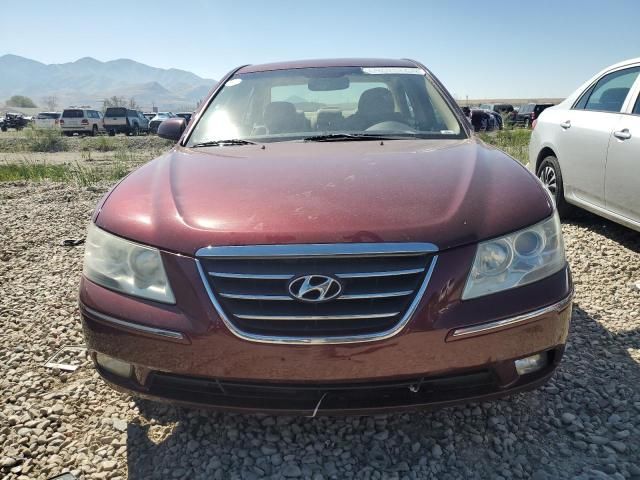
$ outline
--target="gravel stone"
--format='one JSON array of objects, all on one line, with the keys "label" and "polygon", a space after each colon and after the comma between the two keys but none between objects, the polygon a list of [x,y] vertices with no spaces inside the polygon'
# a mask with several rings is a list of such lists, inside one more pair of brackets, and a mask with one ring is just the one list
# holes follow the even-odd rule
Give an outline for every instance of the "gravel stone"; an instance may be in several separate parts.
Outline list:
[{"label": "gravel stone", "polygon": [[439,410],[364,417],[301,417],[240,415],[185,409],[133,398],[108,388],[85,358],[76,373],[46,370],[41,365],[63,345],[83,345],[77,305],[77,289],[82,267],[83,246],[68,248],[59,246],[62,239],[84,237],[93,207],[110,185],[85,187],[49,182],[16,182],[0,184],[0,359],[0,479],[46,479],[65,471],[73,471],[79,479],[161,479],[180,478],[233,480],[245,478],[390,479],[594,479],[640,478],[640,290],[628,287],[640,278],[640,234],[583,212],[563,224],[565,244],[575,283],[575,298],[568,344],[559,368],[547,384],[536,390],[499,400],[473,403]]},{"label": "gravel stone", "polygon": [[440,458],[442,455],[442,448],[437,444],[435,444],[432,448],[431,452],[434,458]]},{"label": "gravel stone", "polygon": [[297,478],[302,476],[302,471],[298,465],[292,464],[287,464],[282,471],[282,475],[287,478]]}]

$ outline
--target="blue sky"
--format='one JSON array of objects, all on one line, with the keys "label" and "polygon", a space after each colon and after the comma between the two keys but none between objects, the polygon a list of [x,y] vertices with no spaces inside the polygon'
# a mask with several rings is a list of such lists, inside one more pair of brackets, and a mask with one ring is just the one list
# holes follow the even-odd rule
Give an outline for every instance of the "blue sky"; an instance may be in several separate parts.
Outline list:
[{"label": "blue sky", "polygon": [[0,32],[0,54],[13,53],[47,63],[62,63],[89,56],[102,60],[129,58],[154,66],[181,68],[209,78],[219,78],[236,65],[302,58],[342,57],[407,57],[419,60],[432,70],[457,98],[521,98],[565,96],[603,67],[624,59],[640,56],[640,0],[540,0],[376,1],[267,1],[145,0],[73,1],[65,2],[34,0],[3,2]]}]

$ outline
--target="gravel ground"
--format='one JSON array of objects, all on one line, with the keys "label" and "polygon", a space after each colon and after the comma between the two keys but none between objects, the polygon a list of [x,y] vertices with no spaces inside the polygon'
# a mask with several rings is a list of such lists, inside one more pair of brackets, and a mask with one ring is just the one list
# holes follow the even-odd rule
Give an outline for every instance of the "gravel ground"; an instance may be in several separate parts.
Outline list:
[{"label": "gravel ground", "polygon": [[241,416],[182,409],[135,400],[106,387],[87,363],[72,374],[43,368],[43,362],[61,346],[83,344],[76,303],[83,247],[60,247],[61,239],[82,237],[91,212],[106,186],[86,190],[61,184],[0,183],[0,426],[0,476],[9,479],[47,478],[68,470],[86,479],[211,478],[372,478],[422,479],[487,478],[579,479],[640,478],[640,234],[587,214],[564,226],[565,238],[577,288],[570,340],[564,361],[552,380],[540,390],[498,401],[456,407],[438,411],[369,417],[315,418]]}]

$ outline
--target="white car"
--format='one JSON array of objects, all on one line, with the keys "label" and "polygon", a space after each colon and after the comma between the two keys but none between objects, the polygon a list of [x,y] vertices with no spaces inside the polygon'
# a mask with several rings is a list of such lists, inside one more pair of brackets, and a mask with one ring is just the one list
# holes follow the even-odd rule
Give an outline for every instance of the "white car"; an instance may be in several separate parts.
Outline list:
[{"label": "white car", "polygon": [[553,194],[561,216],[569,213],[571,206],[575,205],[636,230],[640,230],[640,57],[610,66],[597,74],[561,103],[544,111],[534,126],[529,149],[530,168]]},{"label": "white car", "polygon": [[34,124],[36,128],[59,128],[59,120],[61,116],[61,112],[40,112],[35,118]]},{"label": "white car", "polygon": [[94,136],[100,133],[105,133],[105,131],[102,112],[92,109],[71,107],[63,111],[59,123],[63,133],[67,136],[72,136],[75,132],[79,135],[90,135]]}]

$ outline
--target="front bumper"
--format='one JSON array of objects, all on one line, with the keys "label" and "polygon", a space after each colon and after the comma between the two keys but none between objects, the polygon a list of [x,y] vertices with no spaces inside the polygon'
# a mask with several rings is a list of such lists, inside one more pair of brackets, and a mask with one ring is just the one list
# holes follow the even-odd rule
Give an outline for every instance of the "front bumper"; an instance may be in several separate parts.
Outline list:
[{"label": "front bumper", "polygon": [[[194,405],[239,411],[254,411],[311,414],[322,397],[319,413],[359,412],[364,413],[414,407],[440,406],[495,397],[533,388],[548,379],[561,358],[570,323],[572,285],[568,267],[546,279],[523,287],[468,301],[459,299],[475,250],[472,246],[440,253],[437,267],[417,309],[407,325],[393,337],[367,343],[298,345],[258,343],[237,337],[216,314],[192,258],[163,253],[165,267],[174,287],[177,305],[165,305],[133,298],[109,290],[82,278],[80,294],[81,314],[87,345],[93,356],[97,351],[134,365],[132,378],[124,379],[99,369],[100,374],[115,388],[147,397]],[[514,360],[545,351],[549,363],[536,373],[517,375]],[[474,327],[491,325],[500,322],[490,329]],[[453,337],[455,330],[467,333]],[[419,385],[416,393],[408,387]]]}]

